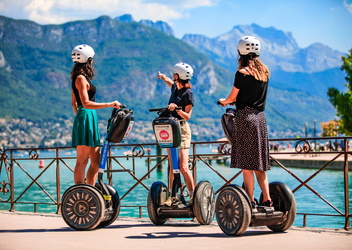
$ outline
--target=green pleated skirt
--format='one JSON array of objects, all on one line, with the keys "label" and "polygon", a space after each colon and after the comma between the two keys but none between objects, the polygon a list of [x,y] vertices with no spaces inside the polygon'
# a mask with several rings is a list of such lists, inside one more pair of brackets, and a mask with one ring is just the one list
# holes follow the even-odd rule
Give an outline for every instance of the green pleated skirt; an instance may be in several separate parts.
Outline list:
[{"label": "green pleated skirt", "polygon": [[95,110],[82,108],[84,107],[79,105],[77,113],[75,117],[73,125],[72,138],[72,146],[75,147],[81,145],[90,146],[95,147],[100,146],[100,133],[98,125],[98,120],[97,115]]}]

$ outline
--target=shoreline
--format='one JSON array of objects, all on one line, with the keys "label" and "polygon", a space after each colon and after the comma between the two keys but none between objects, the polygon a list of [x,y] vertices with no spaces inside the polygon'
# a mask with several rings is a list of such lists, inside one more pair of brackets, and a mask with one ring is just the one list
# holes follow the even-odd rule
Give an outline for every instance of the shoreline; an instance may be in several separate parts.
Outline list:
[{"label": "shoreline", "polygon": [[[311,154],[295,154],[287,152],[288,153],[282,152],[284,153],[274,153],[270,154],[271,158],[271,162],[272,166],[280,166],[274,161],[276,160],[286,167],[298,168],[319,169],[323,167],[329,163],[329,165],[325,167],[325,169],[332,170],[344,170],[344,154],[341,155],[333,161],[332,160],[340,153],[338,152],[330,154],[309,153]],[[352,156],[349,155],[347,165],[348,163],[348,169],[352,171]]]}]

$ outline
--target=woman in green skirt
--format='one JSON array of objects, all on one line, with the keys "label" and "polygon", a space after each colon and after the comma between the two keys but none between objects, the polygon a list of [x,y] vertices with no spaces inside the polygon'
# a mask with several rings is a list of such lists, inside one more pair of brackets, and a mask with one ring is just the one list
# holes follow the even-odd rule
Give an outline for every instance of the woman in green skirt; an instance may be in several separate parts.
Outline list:
[{"label": "woman in green skirt", "polygon": [[[99,103],[95,102],[96,87],[89,81],[93,79],[95,70],[92,64],[95,53],[93,49],[88,45],[83,44],[75,47],[72,51],[72,59],[75,64],[71,71],[72,89],[72,107],[76,115],[74,120],[72,136],[72,146],[76,147],[77,155],[77,159],[74,174],[74,183],[77,184],[86,183],[91,185],[95,184],[99,168],[100,150],[99,152],[100,140],[100,135],[98,125],[98,121],[95,109],[99,109],[108,107],[119,108],[121,104],[117,101],[106,103]],[[85,170],[90,157],[90,166],[85,178]]]}]

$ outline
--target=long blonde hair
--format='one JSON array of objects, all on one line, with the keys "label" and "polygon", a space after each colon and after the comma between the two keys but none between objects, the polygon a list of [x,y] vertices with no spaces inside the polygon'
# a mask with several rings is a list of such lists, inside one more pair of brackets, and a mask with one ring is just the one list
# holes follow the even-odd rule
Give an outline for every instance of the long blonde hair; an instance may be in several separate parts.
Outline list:
[{"label": "long blonde hair", "polygon": [[270,76],[270,72],[267,66],[263,63],[261,61],[258,56],[251,54],[247,55],[241,55],[238,60],[238,67],[237,69],[238,71],[242,69],[247,67],[252,75],[259,81],[268,82]]}]

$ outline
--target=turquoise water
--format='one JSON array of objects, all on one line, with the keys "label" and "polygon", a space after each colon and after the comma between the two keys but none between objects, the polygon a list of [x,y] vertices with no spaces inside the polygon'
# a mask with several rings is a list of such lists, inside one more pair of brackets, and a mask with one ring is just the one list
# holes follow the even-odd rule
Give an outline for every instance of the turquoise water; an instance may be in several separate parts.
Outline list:
[{"label": "turquoise water", "polygon": [[[307,184],[342,212],[344,212],[344,208],[343,171],[338,171],[324,170]],[[332,214],[339,215],[336,211],[305,187],[303,187],[294,193],[297,203],[297,213],[303,213]],[[34,179],[41,175],[37,182],[45,189],[54,200],[57,199],[55,183],[56,183],[56,164],[53,164],[46,172],[42,173],[43,170],[38,167],[40,161],[28,160],[18,161],[32,177]],[[344,227],[344,217],[319,216],[307,216],[307,226],[312,227],[340,228]],[[122,206],[146,206],[148,193],[145,187],[139,184],[124,198],[120,201]],[[224,183],[223,179],[206,166],[203,162],[197,160],[197,181],[208,180],[217,191]],[[113,173],[113,185],[121,197],[136,183],[133,177],[127,172]],[[34,183],[17,202],[25,202],[53,203],[53,201]],[[269,181],[281,181],[287,184],[293,191],[300,183],[280,167],[272,167],[272,170],[268,172]],[[28,186],[33,181],[20,167],[15,165],[15,200]],[[61,195],[69,187],[73,184],[73,173],[62,163],[60,163],[60,171]],[[153,171],[149,178],[142,181],[148,188],[156,181],[162,181],[167,184],[167,171],[165,163],[161,171]],[[211,165],[227,179],[235,175],[238,171],[213,160]],[[135,174],[138,178],[144,176],[147,170],[146,158],[135,158],[136,165]],[[316,170],[290,168],[292,172],[304,181],[313,174]],[[120,216],[139,217],[139,208],[121,207]],[[36,208],[37,212],[50,213],[55,213],[57,209],[56,205],[38,204]],[[33,212],[33,204],[15,204],[15,210]],[[124,158],[119,162],[127,168],[132,169],[132,158],[128,159]],[[297,215],[294,226],[303,226],[303,219],[301,215]],[[74,169],[75,159],[66,159],[64,163]],[[200,149],[196,148],[198,153],[210,153],[211,148],[205,147]],[[41,157],[52,157],[56,154],[52,152],[41,152]],[[0,210],[10,210],[9,204],[4,203],[0,203]],[[0,176],[0,182],[7,179],[3,167]],[[232,182],[242,186],[242,176],[240,176]],[[351,194],[352,188],[352,172],[349,175],[349,189]],[[0,198],[5,201],[9,196],[9,194],[0,193]],[[256,186],[255,190],[255,194],[259,199],[260,193],[260,188]],[[148,218],[147,209],[142,209],[143,217]],[[115,161],[112,169],[121,169]],[[115,151],[113,155],[122,155],[122,152]],[[46,159],[44,164],[48,165],[52,160]],[[352,206],[352,197],[350,197],[350,210]],[[152,155],[155,155],[154,150],[152,150]],[[155,161],[150,165],[154,166]]]}]

